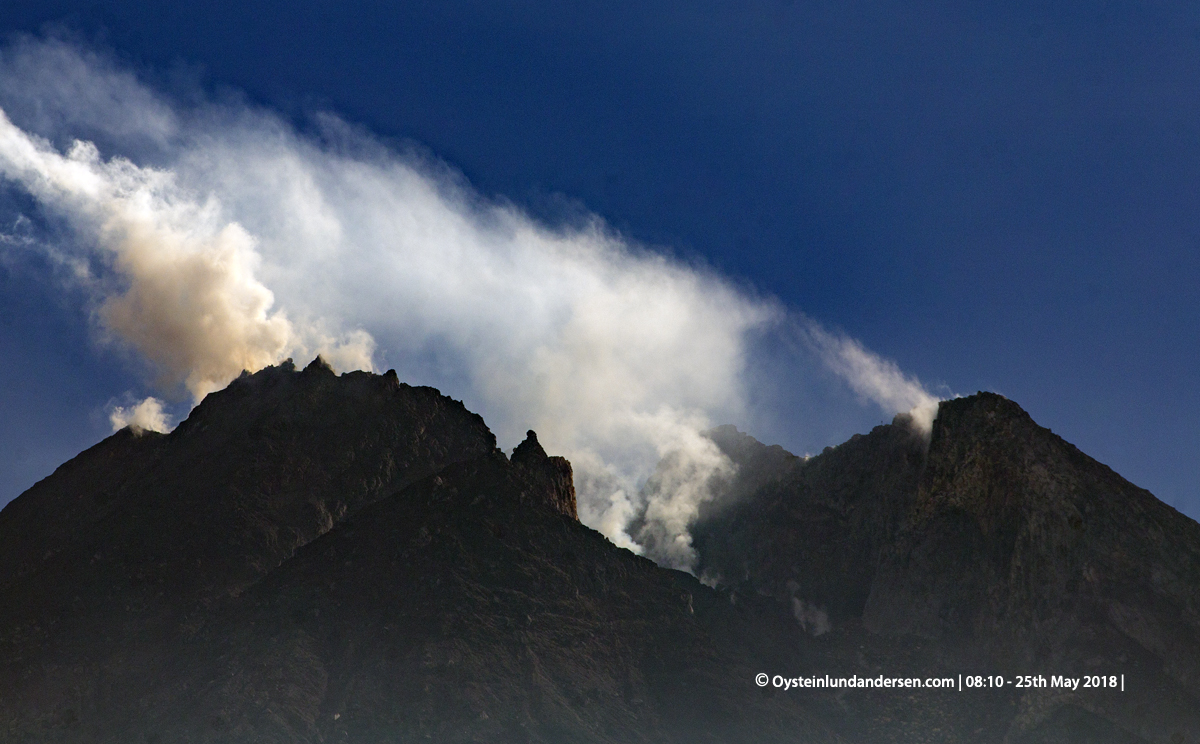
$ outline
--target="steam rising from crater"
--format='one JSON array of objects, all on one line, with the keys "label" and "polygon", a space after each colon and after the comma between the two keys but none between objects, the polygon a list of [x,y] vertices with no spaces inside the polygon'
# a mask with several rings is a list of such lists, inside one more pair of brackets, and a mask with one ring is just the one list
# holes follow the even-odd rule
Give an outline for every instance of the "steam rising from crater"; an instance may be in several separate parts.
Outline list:
[{"label": "steam rising from crater", "polygon": [[[13,116],[0,115],[0,173],[69,225],[75,240],[43,243],[82,267],[74,280],[93,296],[98,333],[135,352],[150,365],[158,391],[187,390],[196,401],[238,375],[293,356],[303,360],[319,352],[339,370],[394,366],[403,380],[438,386],[482,413],[502,441],[517,442],[533,427],[549,451],[566,455],[575,466],[581,518],[619,543],[682,569],[694,564],[688,528],[712,483],[734,467],[700,432],[722,421],[744,421],[753,406],[746,383],[754,344],[771,335],[795,337],[861,394],[891,412],[937,403],[917,381],[855,342],[832,334],[712,272],[633,244],[594,218],[569,226],[544,225],[506,202],[483,198],[445,165],[413,152],[398,152],[329,115],[315,117],[319,136],[303,136],[270,112],[232,105],[174,106],[104,59],[63,43],[26,40],[8,48],[0,59],[0,104]],[[113,423],[164,429],[163,411],[147,401],[113,416]],[[73,139],[83,132],[111,150]],[[638,536],[626,531],[640,517]]]},{"label": "steam rising from crater", "polygon": [[148,431],[166,433],[170,428],[167,417],[163,409],[161,401],[153,397],[149,397],[136,404],[128,407],[117,406],[110,412],[110,421],[115,431],[129,426],[136,435]]},{"label": "steam rising from crater", "polygon": [[866,349],[855,339],[831,334],[815,323],[809,322],[800,329],[811,347],[816,349],[826,364],[847,382],[854,391],[864,398],[875,402],[883,408],[908,413],[913,428],[928,440],[938,409],[939,398],[929,393],[916,377],[904,374],[894,362],[882,358]]}]

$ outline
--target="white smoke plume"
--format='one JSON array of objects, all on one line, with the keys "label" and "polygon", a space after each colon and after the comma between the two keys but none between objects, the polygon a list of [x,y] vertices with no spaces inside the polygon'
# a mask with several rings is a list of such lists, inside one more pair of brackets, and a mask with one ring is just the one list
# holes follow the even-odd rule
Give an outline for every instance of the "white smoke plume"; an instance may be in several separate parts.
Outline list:
[{"label": "white smoke plume", "polygon": [[917,378],[906,374],[892,361],[883,358],[865,348],[856,339],[832,334],[810,320],[803,325],[802,332],[810,346],[815,349],[830,368],[847,382],[854,391],[864,398],[877,404],[886,411],[907,412],[914,429],[928,439],[938,410],[939,398],[929,393]]},{"label": "white smoke plume", "polygon": [[[22,131],[0,110],[0,174],[22,185],[33,197],[70,220],[89,244],[102,252],[125,286],[103,298],[97,312],[104,328],[135,349],[156,368],[161,386],[185,385],[197,401],[245,370],[256,371],[315,341],[329,345],[330,339],[312,328],[297,329],[281,311],[271,312],[275,296],[254,276],[260,262],[255,239],[236,223],[223,220],[219,203],[214,196],[202,201],[189,197],[170,171],[139,167],[123,157],[104,161],[93,144],[77,140],[65,155],[58,152],[48,141]],[[371,340],[361,333],[323,350],[333,361],[349,362],[351,368],[370,368]]]},{"label": "white smoke plume", "polygon": [[171,428],[161,400],[153,397],[148,397],[129,407],[115,406],[110,415],[110,421],[115,431],[129,426],[136,435],[146,431],[165,433]]},{"label": "white smoke plume", "polygon": [[[248,369],[319,352],[339,369],[394,366],[402,379],[438,387],[482,413],[502,442],[516,443],[532,427],[549,451],[567,456],[575,466],[581,520],[634,551],[653,545],[652,557],[685,570],[695,563],[688,530],[715,476],[730,475],[733,465],[700,432],[719,422],[744,420],[751,404],[746,382],[753,343],[789,324],[784,308],[707,270],[638,246],[607,229],[600,219],[565,227],[542,224],[508,203],[482,198],[445,165],[411,152],[400,152],[328,115],[315,118],[319,135],[305,136],[270,112],[229,104],[174,105],[103,59],[62,43],[25,40],[0,52],[0,103],[14,118],[0,117],[0,173],[74,228],[76,244],[55,249],[91,261],[99,328],[152,364],[160,390],[182,385],[198,399]],[[859,392],[895,412],[933,400],[915,381],[850,340],[827,336],[814,323],[805,341]],[[112,152],[72,137],[90,132]],[[646,481],[665,457],[654,483]]]},{"label": "white smoke plume", "polygon": [[701,504],[716,497],[712,489],[720,478],[730,479],[735,473],[734,465],[709,438],[700,435],[699,429],[692,427],[680,432],[682,438],[671,450],[662,453],[658,466],[643,488],[646,505],[637,539],[657,561],[670,567],[689,571],[694,567],[698,557],[692,545],[690,527],[699,515]]},{"label": "white smoke plume", "polygon": [[824,608],[810,602],[805,602],[798,594],[801,585],[793,579],[788,581],[786,585],[790,595],[793,615],[802,630],[814,636],[819,636],[828,632],[833,628],[827,612]]}]

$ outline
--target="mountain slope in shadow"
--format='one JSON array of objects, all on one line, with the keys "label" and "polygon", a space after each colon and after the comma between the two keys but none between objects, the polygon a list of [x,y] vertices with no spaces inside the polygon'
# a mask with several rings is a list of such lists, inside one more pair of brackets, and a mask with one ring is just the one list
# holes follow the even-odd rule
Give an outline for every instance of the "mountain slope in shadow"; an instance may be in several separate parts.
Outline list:
[{"label": "mountain slope in shadow", "polygon": [[[121,431],[75,458],[0,512],[0,740],[16,742],[961,742],[1198,742],[1200,732],[1200,527],[1033,422],[1014,402],[988,393],[943,403],[929,440],[914,435],[904,417],[810,458],[799,458],[725,426],[708,435],[738,466],[692,526],[700,579],[635,556],[578,522],[570,463],[546,454],[533,433],[507,457],[479,417],[434,390],[401,385],[393,373],[336,375],[319,359],[300,372],[289,364],[245,376],[208,398],[170,435]],[[760,672],[772,677],[967,678],[966,689],[786,689],[755,683]],[[1050,687],[1055,677],[1123,681],[1124,689]],[[1018,675],[1047,678],[1047,686],[1015,687]]]},{"label": "mountain slope in shadow", "polygon": [[[902,419],[783,469],[748,498],[698,523],[695,533],[703,571],[729,590],[766,594],[792,609],[811,633],[828,633],[830,659],[839,655],[836,639],[846,634],[880,654],[882,666],[931,663],[947,671],[975,675],[1031,676],[1089,678],[1106,686],[1122,674],[1125,689],[1006,688],[978,696],[980,712],[991,704],[995,722],[977,734],[998,741],[1135,741],[1176,742],[1200,740],[1200,526],[1034,422],[1018,405],[996,394],[982,393],[942,403],[927,450]],[[890,723],[872,735],[903,742]],[[912,648],[927,650],[913,659]]]},{"label": "mountain slope in shadow", "polygon": [[740,639],[743,610],[686,574],[663,569],[614,545],[578,522],[570,464],[544,452],[533,433],[507,458],[477,415],[430,389],[400,385],[394,375],[334,374],[319,360],[300,372],[287,365],[246,376],[208,398],[170,435],[118,433],[63,466],[0,513],[0,543],[6,551],[0,582],[0,734],[4,741],[487,741],[792,741],[798,732],[811,741],[841,741],[812,706],[761,690],[752,682],[759,665]]}]

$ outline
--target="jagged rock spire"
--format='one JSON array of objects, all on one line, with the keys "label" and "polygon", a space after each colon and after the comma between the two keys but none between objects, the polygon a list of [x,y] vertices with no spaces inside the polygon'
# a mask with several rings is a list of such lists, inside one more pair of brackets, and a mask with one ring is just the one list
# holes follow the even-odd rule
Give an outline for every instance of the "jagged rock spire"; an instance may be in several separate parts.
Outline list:
[{"label": "jagged rock spire", "polygon": [[514,449],[511,459],[512,464],[525,472],[548,491],[554,509],[577,520],[577,502],[571,465],[564,457],[549,457],[540,444],[534,431],[529,429],[525,440]]}]

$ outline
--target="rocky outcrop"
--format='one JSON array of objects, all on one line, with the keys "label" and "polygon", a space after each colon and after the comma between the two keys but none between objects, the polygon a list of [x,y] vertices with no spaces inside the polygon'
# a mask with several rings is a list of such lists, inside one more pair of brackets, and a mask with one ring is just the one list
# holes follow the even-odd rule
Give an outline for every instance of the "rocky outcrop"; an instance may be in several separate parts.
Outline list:
[{"label": "rocky outcrop", "polygon": [[[965,727],[989,717],[990,724],[946,734],[1007,743],[1045,741],[1196,742],[1200,734],[1200,526],[1034,422],[1018,405],[997,394],[984,393],[942,403],[927,446],[899,422],[878,428],[795,466],[695,530],[701,569],[734,592],[768,594],[808,632],[829,639],[818,656],[825,667],[844,665],[853,649],[873,649],[883,668],[975,669],[979,674],[1124,677],[1124,695],[1107,689],[999,691],[969,703],[974,713],[959,716]],[[917,741],[876,709],[859,710],[870,734],[884,741]],[[942,700],[936,706],[950,716],[954,703]]]},{"label": "rocky outcrop", "polygon": [[535,431],[529,430],[525,440],[515,448],[511,460],[512,465],[528,479],[533,493],[545,495],[552,510],[570,518],[577,519],[577,502],[571,465],[565,458],[559,456],[549,457],[539,443]]}]

